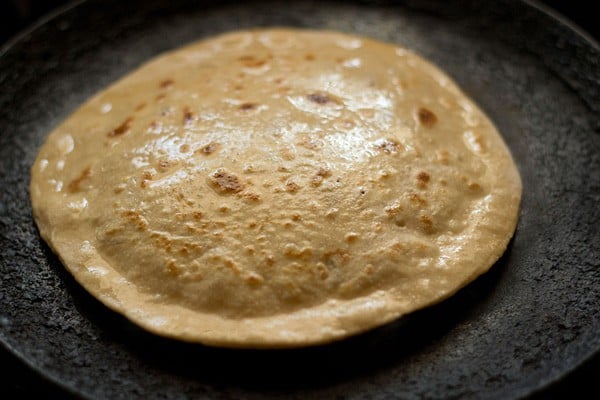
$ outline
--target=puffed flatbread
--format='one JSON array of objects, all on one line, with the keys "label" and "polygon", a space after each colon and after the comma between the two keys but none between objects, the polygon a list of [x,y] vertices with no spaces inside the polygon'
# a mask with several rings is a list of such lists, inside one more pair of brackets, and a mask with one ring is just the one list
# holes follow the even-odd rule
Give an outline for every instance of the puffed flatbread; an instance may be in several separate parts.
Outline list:
[{"label": "puffed flatbread", "polygon": [[329,342],[371,329],[446,298],[490,268],[503,253],[516,227],[521,193],[520,177],[505,143],[492,123],[446,74],[410,50],[362,37],[327,31],[266,29],[228,33],[195,43],[153,59],[86,102],[49,135],[33,166],[30,191],[34,215],[41,234],[80,284],[103,303],[153,333],[185,341],[231,347],[296,347]]}]

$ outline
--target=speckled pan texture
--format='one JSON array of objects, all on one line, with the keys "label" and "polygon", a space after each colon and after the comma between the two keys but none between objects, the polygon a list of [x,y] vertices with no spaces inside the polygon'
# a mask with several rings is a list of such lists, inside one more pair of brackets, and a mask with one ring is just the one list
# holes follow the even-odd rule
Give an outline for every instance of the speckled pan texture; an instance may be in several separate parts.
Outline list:
[{"label": "speckled pan texture", "polygon": [[[320,2],[227,4],[223,2],[94,2],[86,2],[48,21],[13,43],[0,57],[0,185],[1,271],[0,302],[0,337],[4,345],[52,381],[85,398],[444,398],[453,397],[520,398],[563,376],[597,351],[600,345],[600,274],[598,270],[598,193],[600,178],[598,129],[599,50],[561,22],[522,2],[407,2],[395,6],[385,2],[337,3]],[[362,335],[330,345],[295,350],[261,351],[216,349],[159,338],[140,329],[104,307],[80,287],[38,236],[28,198],[29,169],[47,133],[94,93],[158,53],[204,37],[234,29],[273,25],[331,29],[360,34],[405,46],[438,64],[481,106],[502,133],[520,171],[524,187],[519,225],[508,251],[489,272],[445,302]]]}]

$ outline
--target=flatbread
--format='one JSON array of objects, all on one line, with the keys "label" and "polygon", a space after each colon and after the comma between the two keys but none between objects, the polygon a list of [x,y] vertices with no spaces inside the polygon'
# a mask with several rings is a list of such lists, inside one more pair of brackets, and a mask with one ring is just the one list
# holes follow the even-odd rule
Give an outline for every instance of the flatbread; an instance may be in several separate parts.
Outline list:
[{"label": "flatbread", "polygon": [[520,177],[506,145],[492,123],[446,74],[409,50],[362,37],[327,31],[269,29],[226,33],[156,57],[85,103],[49,135],[33,166],[30,191],[34,215],[41,234],[80,284],[103,303],[151,332],[180,340],[229,347],[295,347],[329,342],[371,329],[418,309],[443,300],[490,268],[505,250],[517,223],[521,189]]}]

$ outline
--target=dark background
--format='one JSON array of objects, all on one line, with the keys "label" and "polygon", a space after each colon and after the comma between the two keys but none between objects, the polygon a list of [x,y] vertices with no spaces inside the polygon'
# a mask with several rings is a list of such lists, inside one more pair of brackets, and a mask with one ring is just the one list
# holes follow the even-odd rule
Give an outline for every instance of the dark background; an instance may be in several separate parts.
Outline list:
[{"label": "dark background", "polygon": [[[71,396],[40,378],[0,345],[0,369],[2,373],[0,381],[0,397],[5,399],[28,398],[51,398],[70,399],[75,397]],[[69,2],[65,0],[0,0],[0,47],[21,31],[49,12]],[[594,398],[593,393],[597,393],[595,386],[596,381],[600,379],[600,357],[597,355],[567,377],[533,396],[533,400],[548,399],[562,399],[570,397],[580,398]],[[539,2],[552,8],[573,22],[595,39],[600,41],[600,20],[594,8],[599,2],[587,0],[544,0]]]},{"label": "dark background", "polygon": [[[16,33],[29,25],[48,12],[64,4],[69,3],[67,0],[0,0],[0,43],[3,43]],[[597,0],[541,0],[537,2],[546,5],[554,9],[578,25],[586,31],[598,41],[600,37],[600,16],[596,10]]]}]

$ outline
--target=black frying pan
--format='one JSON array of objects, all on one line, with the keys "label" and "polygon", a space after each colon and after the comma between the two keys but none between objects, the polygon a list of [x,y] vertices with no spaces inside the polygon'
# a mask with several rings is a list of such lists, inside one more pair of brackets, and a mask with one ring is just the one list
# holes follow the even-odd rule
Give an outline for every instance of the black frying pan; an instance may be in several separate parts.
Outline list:
[{"label": "black frying pan", "polygon": [[[85,398],[293,398],[521,398],[563,377],[600,350],[600,201],[600,53],[599,46],[533,5],[517,1],[480,1],[328,2],[258,2],[246,3],[174,0],[122,1],[87,1],[44,22],[5,48],[0,58],[0,342],[10,353],[66,392]],[[32,219],[27,189],[29,168],[47,133],[89,96],[159,52],[205,36],[237,28],[271,25],[329,28],[355,32],[406,45],[442,66],[486,110],[503,134],[521,171],[524,189],[521,215],[516,235],[504,256],[489,272],[445,302],[368,333],[330,345],[297,350],[261,351],[216,349],[159,338],[142,331],[96,301],[77,284],[40,239]]]}]

